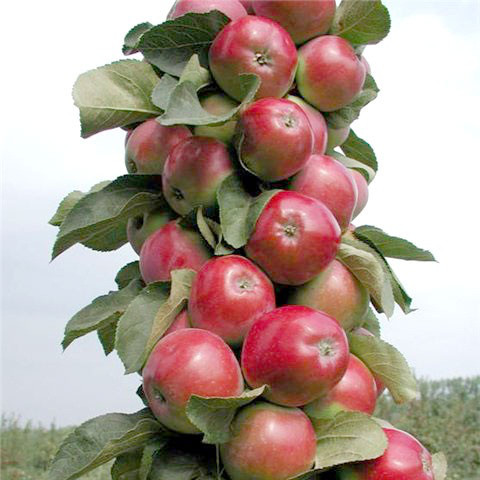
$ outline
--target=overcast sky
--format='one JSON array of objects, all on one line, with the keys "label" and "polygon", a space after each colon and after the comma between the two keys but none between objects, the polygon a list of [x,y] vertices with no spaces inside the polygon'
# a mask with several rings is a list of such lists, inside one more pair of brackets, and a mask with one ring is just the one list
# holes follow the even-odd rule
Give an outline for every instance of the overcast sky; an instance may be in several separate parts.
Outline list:
[{"label": "overcast sky", "polygon": [[[74,189],[85,190],[97,182],[124,174],[122,131],[105,132],[87,140],[80,139],[78,113],[71,100],[71,88],[78,74],[120,58],[123,37],[130,27],[144,21],[162,23],[171,2],[143,1],[137,9],[129,2],[85,0],[81,2],[40,1],[16,1],[3,9],[4,59],[1,118],[2,200],[2,409],[45,424],[53,420],[60,425],[75,424],[108,411],[133,411],[141,407],[134,393],[140,381],[137,375],[124,376],[120,360],[113,354],[106,359],[94,334],[75,341],[63,355],[60,347],[64,326],[70,317],[96,297],[114,288],[113,279],[118,268],[136,258],[129,246],[107,255],[76,246],[50,264],[49,259],[56,229],[46,224],[62,197]],[[399,313],[389,321],[382,319],[383,337],[401,349],[418,375],[437,378],[480,374],[480,303],[478,239],[479,235],[479,169],[480,1],[405,1],[387,0],[394,24],[388,39],[364,52],[381,89],[380,98],[366,109],[355,126],[356,133],[373,144],[380,164],[379,174],[371,187],[371,202],[356,223],[379,226],[391,234],[402,236],[433,252],[440,263],[393,262],[398,275],[413,298],[418,311],[406,317]]]}]

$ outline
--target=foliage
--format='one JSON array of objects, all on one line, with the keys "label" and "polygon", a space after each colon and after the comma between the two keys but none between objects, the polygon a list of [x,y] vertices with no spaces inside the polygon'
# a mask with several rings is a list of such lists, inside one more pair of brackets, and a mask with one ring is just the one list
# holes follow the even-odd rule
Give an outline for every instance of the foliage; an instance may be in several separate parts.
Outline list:
[{"label": "foliage", "polygon": [[[385,394],[380,397],[375,415],[388,421],[396,427],[406,431],[421,439],[422,443],[432,452],[445,451],[449,464],[448,480],[478,480],[480,470],[480,439],[478,435],[480,428],[480,377],[434,381],[419,379],[418,384],[421,398],[410,403],[398,406],[389,395]],[[72,432],[74,428],[58,428],[53,424],[48,428],[33,425],[30,421],[23,426],[17,417],[3,415],[1,426],[1,449],[2,455],[1,478],[5,480],[47,480],[46,470],[61,441]],[[88,480],[110,480],[110,464],[106,464],[81,478]]]},{"label": "foliage", "polygon": [[[0,477],[4,480],[49,480],[47,470],[60,444],[72,431],[72,427],[58,428],[53,422],[48,429],[40,425],[35,426],[30,422],[24,423],[17,417],[13,415],[2,415],[1,428],[1,466]],[[107,464],[82,477],[86,480],[110,480],[110,464]]]},{"label": "foliage", "polygon": [[418,380],[420,398],[410,403],[402,405],[396,405],[390,395],[384,395],[380,398],[375,415],[388,421],[396,427],[409,432],[421,440],[427,449],[432,452],[443,451],[448,459],[448,480],[472,480],[480,478],[480,376],[470,378],[460,378],[436,381]]}]

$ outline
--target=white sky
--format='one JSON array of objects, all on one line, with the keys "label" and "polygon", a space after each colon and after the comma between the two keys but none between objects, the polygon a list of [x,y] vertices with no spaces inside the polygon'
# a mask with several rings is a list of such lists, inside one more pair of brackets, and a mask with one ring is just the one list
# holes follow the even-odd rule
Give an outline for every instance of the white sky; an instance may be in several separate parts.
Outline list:
[{"label": "white sky", "polygon": [[[2,410],[48,424],[52,419],[61,425],[74,424],[109,411],[133,411],[141,406],[135,395],[140,377],[123,375],[122,365],[114,353],[106,359],[94,334],[75,341],[63,355],[60,346],[65,323],[79,309],[114,287],[113,279],[118,268],[136,257],[128,246],[109,254],[95,253],[77,245],[50,264],[49,257],[56,231],[46,223],[65,194],[123,174],[123,132],[105,132],[86,141],[79,138],[78,114],[71,101],[71,88],[78,74],[120,58],[123,37],[130,27],[143,21],[161,23],[171,2],[143,1],[140,7],[112,0],[74,2],[44,1],[16,1],[3,10],[3,60],[1,124],[2,198]],[[367,48],[366,54],[381,90],[379,99],[364,111],[354,130],[374,146],[381,168],[371,188],[371,202],[356,224],[372,224],[433,251],[440,263],[432,264],[394,262],[395,269],[420,310],[406,317],[399,313],[390,321],[382,320],[384,338],[402,350],[418,375],[439,378],[480,374],[480,329],[478,240],[480,232],[478,215],[480,159],[478,151],[480,95],[480,1],[435,2],[386,0],[393,19],[392,33],[381,45]]]}]

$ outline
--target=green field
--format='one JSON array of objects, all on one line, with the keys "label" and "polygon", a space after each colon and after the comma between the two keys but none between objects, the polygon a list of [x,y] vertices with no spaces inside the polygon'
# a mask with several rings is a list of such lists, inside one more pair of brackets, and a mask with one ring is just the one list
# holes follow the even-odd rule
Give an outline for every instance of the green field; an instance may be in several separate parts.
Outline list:
[{"label": "green field", "polygon": [[[480,377],[467,379],[456,379],[440,381],[419,381],[421,399],[404,406],[396,406],[388,395],[383,395],[380,399],[376,415],[389,421],[397,427],[408,431],[418,437],[431,452],[442,451],[447,455],[449,462],[449,480],[480,480]],[[6,480],[48,480],[46,470],[61,441],[73,428],[58,428],[53,425],[48,428],[21,422],[13,415],[3,415],[1,426],[1,479]],[[110,478],[108,464],[82,478],[94,480],[106,480]]]}]

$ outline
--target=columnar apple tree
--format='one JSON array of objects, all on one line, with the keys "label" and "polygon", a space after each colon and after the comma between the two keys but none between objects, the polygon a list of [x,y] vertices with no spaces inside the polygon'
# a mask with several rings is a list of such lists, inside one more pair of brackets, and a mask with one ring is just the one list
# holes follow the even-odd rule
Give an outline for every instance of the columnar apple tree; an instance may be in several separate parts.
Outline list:
[{"label": "columnar apple tree", "polygon": [[373,415],[377,398],[386,388],[398,404],[417,397],[415,378],[400,351],[381,339],[378,313],[390,318],[396,307],[409,314],[412,301],[387,259],[434,261],[431,253],[373,226],[351,224],[368,203],[368,185],[376,178],[378,163],[372,147],[351,129],[362,109],[380,93],[364,54],[365,47],[379,42],[389,33],[390,15],[380,0],[312,0],[308,1],[224,0],[177,0],[164,23],[155,26],[147,22],[133,27],[124,38],[123,54],[139,57],[117,61],[80,75],[72,92],[79,111],[83,138],[117,127],[125,130],[125,176],[95,184],[88,192],[74,191],[64,198],[50,223],[59,228],[53,251],[53,259],[77,243],[98,251],[112,251],[128,243],[139,258],[121,268],[115,278],[117,289],[99,297],[76,314],[66,325],[63,347],[95,331],[106,355],[115,351],[129,374],[141,376],[137,393],[146,406],[134,414],[111,413],[86,421],[63,442],[51,466],[51,480],[72,480],[111,460],[112,479],[189,479],[274,480],[321,478],[353,479],[444,480],[447,465],[442,453],[431,454],[418,440]]}]

